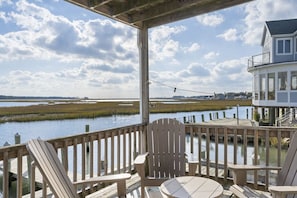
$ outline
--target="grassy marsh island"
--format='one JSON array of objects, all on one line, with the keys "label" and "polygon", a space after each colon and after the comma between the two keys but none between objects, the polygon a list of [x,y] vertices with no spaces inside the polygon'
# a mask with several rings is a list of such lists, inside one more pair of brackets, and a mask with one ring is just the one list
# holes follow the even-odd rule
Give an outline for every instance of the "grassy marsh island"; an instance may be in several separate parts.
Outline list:
[{"label": "grassy marsh island", "polygon": [[[110,101],[106,102],[104,101],[87,103],[76,101],[77,102],[69,101],[67,102],[63,101],[63,103],[55,102],[50,102],[47,104],[43,104],[27,106],[9,107],[0,107],[0,123],[9,122],[23,122],[47,120],[79,119],[82,118],[93,118],[105,116],[139,114],[139,101]],[[150,102],[150,113],[162,113],[185,112],[197,111],[216,110],[223,110],[237,105],[244,106],[251,106],[251,100],[184,100],[166,101],[154,101]]]}]

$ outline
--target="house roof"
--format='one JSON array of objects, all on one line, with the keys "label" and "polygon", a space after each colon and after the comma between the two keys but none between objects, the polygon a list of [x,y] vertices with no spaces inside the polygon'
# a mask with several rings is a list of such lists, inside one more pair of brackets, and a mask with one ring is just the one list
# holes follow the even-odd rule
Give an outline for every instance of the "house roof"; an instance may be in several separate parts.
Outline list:
[{"label": "house roof", "polygon": [[139,29],[142,29],[144,26],[148,28],[157,26],[180,20],[217,10],[237,5],[243,3],[251,1],[252,0],[228,0],[224,1],[220,0],[65,0],[67,1],[97,13],[121,22],[129,25]]},{"label": "house roof", "polygon": [[285,20],[271,21],[267,21],[266,24],[269,31],[271,35],[286,34],[291,34],[297,31],[297,19],[288,19],[290,20]]}]

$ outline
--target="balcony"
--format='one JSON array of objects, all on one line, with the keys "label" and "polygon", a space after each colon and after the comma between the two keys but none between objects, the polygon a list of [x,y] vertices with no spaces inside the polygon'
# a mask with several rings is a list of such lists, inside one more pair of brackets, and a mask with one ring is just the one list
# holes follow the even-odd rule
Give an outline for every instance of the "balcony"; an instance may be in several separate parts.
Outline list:
[{"label": "balcony", "polygon": [[[242,164],[247,164],[251,163],[256,164],[263,163],[267,165],[281,166],[285,151],[280,141],[284,138],[289,138],[297,130],[293,128],[286,128],[239,126],[205,125],[195,124],[185,124],[187,134],[186,139],[187,151],[194,153],[199,162],[196,175],[210,178],[219,182],[227,189],[232,183],[232,176],[227,167],[227,163]],[[49,140],[54,146],[62,163],[67,171],[72,181],[82,180],[97,175],[103,175],[124,172],[128,172],[133,174],[132,179],[127,181],[128,194],[135,193],[138,188],[139,179],[135,173],[133,161],[137,155],[145,145],[142,138],[146,131],[146,126],[141,124],[124,127],[81,134]],[[31,164],[25,144],[14,145],[0,148],[0,167],[2,171],[2,191],[3,197],[40,197],[43,195],[49,195],[50,193],[38,170],[33,168],[33,172],[29,173]],[[273,176],[277,173],[265,171],[252,174],[248,178],[248,182],[252,187],[263,190],[267,190],[269,185],[276,183]],[[83,197],[92,192],[100,190],[100,193],[116,193],[115,188],[112,190],[106,189],[113,186],[106,187],[98,184],[93,186],[84,186],[79,191]],[[273,146],[276,153],[272,153],[271,147],[272,137],[276,143]],[[252,148],[255,157],[251,161],[250,151]],[[33,184],[28,186],[29,183]]]},{"label": "balcony", "polygon": [[261,54],[255,55],[248,59],[248,70],[252,69],[253,67],[262,66],[260,65],[270,64],[271,62],[270,52],[265,52],[267,53],[263,53]]}]

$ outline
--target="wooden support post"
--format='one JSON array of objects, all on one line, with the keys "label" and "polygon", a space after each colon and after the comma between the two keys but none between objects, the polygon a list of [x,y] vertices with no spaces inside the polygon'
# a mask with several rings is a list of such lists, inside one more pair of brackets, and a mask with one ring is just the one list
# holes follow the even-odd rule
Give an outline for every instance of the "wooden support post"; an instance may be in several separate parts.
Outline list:
[{"label": "wooden support post", "polygon": [[[142,124],[148,124],[149,122],[149,76],[148,45],[148,28],[144,23],[142,28],[138,30],[138,41],[139,57],[140,87],[140,106],[139,104],[141,118],[142,120]],[[146,151],[146,132],[145,130],[143,134],[142,132],[141,141],[141,153],[147,152]]]},{"label": "wooden support post", "polygon": [[139,58],[140,70],[139,68],[140,74],[140,112],[142,120],[142,124],[143,122],[144,124],[149,123],[149,75],[148,46],[148,29],[144,23],[143,28],[138,30],[138,42],[139,54]]},{"label": "wooden support post", "polygon": [[17,132],[15,135],[15,144],[20,144],[21,142],[21,137]]}]

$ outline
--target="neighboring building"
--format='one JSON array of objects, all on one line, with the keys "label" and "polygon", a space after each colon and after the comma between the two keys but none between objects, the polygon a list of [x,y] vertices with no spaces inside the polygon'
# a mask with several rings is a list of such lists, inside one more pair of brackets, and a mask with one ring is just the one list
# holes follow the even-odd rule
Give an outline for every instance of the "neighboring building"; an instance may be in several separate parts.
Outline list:
[{"label": "neighboring building", "polygon": [[260,114],[260,119],[265,120],[269,120],[269,124],[280,124],[285,121],[292,123],[295,119],[295,110],[297,106],[297,19],[290,19],[292,20],[267,21],[264,27],[261,44],[262,48],[262,54],[251,57],[248,63],[248,70],[253,76],[253,98],[252,102],[253,104]]}]

